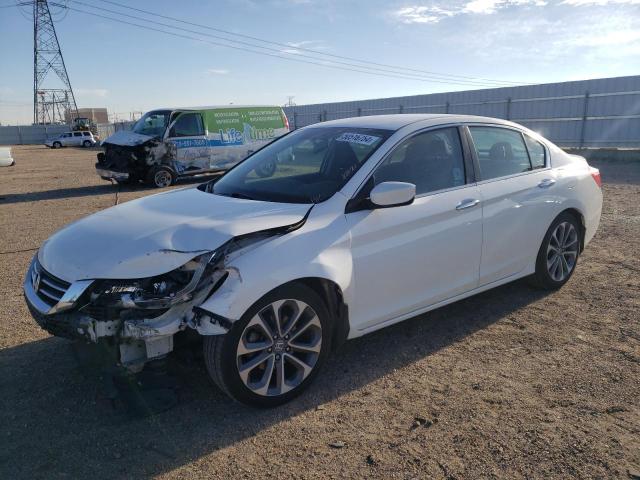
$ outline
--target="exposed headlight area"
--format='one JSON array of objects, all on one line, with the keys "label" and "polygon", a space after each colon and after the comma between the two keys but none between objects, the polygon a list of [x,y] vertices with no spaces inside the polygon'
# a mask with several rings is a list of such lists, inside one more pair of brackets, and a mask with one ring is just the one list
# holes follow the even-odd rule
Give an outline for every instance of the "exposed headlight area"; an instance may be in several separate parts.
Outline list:
[{"label": "exposed headlight area", "polygon": [[165,310],[177,304],[191,300],[195,291],[204,288],[209,284],[208,280],[215,268],[215,252],[210,252],[197,257],[178,268],[168,273],[149,278],[130,280],[99,280],[90,295],[90,305],[117,310],[126,309]]}]

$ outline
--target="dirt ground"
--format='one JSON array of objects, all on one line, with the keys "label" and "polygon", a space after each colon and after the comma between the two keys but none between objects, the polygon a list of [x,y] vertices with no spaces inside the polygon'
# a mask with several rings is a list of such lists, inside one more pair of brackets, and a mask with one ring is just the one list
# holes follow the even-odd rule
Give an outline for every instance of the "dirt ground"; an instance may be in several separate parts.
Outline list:
[{"label": "dirt ground", "polygon": [[[49,336],[33,322],[23,301],[21,287],[27,265],[40,243],[63,225],[114,204],[116,188],[98,178],[93,171],[95,152],[81,149],[48,150],[39,146],[22,146],[12,150],[17,165],[0,171],[0,478],[299,478],[633,478],[640,470],[640,162],[601,162],[605,202],[600,230],[581,258],[575,276],[562,290],[550,294],[533,290],[524,282],[506,285],[346,344],[330,361],[311,389],[294,402],[277,409],[257,410],[235,404],[216,389],[200,363],[182,364],[179,406],[149,418],[132,418],[103,398],[98,387],[80,374],[68,341]],[[154,193],[142,187],[119,193],[120,202]]]}]

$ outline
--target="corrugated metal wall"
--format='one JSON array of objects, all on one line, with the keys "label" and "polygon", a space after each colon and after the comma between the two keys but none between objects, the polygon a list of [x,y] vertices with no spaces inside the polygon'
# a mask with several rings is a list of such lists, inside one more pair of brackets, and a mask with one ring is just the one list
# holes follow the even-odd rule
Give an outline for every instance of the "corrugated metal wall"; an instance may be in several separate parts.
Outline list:
[{"label": "corrugated metal wall", "polygon": [[421,95],[346,102],[305,105],[285,108],[291,125],[296,128],[323,121],[356,116],[398,113],[454,113],[479,115],[509,119],[529,127],[563,147],[640,147],[640,76],[635,76],[479,90]]},{"label": "corrugated metal wall", "polygon": [[65,125],[53,125],[39,126],[4,126],[0,127],[0,145],[33,144],[42,144],[48,138],[69,131],[69,126]]}]

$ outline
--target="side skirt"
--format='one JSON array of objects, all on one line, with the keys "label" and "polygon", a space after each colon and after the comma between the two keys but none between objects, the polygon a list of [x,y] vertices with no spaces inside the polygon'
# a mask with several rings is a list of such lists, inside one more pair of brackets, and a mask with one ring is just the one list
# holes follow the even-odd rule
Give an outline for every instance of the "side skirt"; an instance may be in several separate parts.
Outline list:
[{"label": "side skirt", "polygon": [[461,294],[439,302],[407,313],[382,322],[362,330],[351,330],[350,339],[365,335],[372,332],[400,322],[407,319],[436,309],[474,295],[528,276],[534,272],[527,269],[507,277],[490,283]]}]

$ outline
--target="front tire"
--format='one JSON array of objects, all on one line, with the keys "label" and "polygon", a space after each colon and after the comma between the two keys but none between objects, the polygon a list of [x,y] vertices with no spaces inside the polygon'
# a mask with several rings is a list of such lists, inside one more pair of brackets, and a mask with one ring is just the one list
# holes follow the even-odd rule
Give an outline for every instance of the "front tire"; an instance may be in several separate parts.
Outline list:
[{"label": "front tire", "polygon": [[534,286],[548,290],[559,289],[571,278],[576,267],[581,247],[581,228],[575,216],[566,212],[559,215],[550,226],[546,233],[537,256],[535,274],[531,277],[531,282]]},{"label": "front tire", "polygon": [[83,142],[83,146],[86,148],[88,148],[92,146],[92,143],[90,141],[86,140]]},{"label": "front tire", "polygon": [[170,169],[166,167],[156,167],[149,170],[146,179],[146,183],[157,188],[163,188],[171,186],[175,182],[176,178],[174,172]]},{"label": "front tire", "polygon": [[62,147],[62,144],[59,142],[53,142],[52,147],[52,148],[57,149]]},{"label": "front tire", "polygon": [[204,356],[207,369],[211,377],[220,389],[237,401],[257,407],[273,407],[288,402],[303,392],[312,382],[326,359],[331,347],[331,322],[325,302],[308,286],[293,283],[277,288],[256,302],[231,328],[226,335],[211,336],[204,338]]}]

